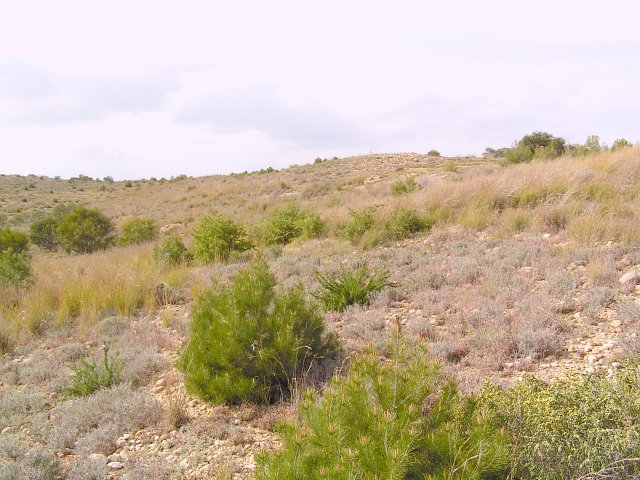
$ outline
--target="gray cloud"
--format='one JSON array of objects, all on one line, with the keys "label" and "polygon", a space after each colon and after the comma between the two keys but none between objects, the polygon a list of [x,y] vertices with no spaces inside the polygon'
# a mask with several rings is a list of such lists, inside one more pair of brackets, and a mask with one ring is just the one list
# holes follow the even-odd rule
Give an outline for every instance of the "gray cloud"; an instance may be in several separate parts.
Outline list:
[{"label": "gray cloud", "polygon": [[162,109],[168,94],[179,87],[180,72],[176,70],[148,73],[143,75],[113,78],[94,76],[86,76],[71,78],[44,71],[28,65],[18,64],[0,65],[0,99],[6,119],[12,122],[30,124],[47,124],[92,121],[101,120],[113,113],[122,112],[135,113]]},{"label": "gray cloud", "polygon": [[176,121],[183,123],[208,123],[221,133],[240,133],[248,131],[259,131],[274,140],[288,142],[313,147],[322,147],[329,146],[336,147],[361,145],[363,140],[363,132],[354,122],[327,108],[316,106],[294,108],[280,98],[275,89],[267,87],[258,87],[250,89],[228,91],[212,93],[204,98],[196,98],[173,109],[173,115]]}]

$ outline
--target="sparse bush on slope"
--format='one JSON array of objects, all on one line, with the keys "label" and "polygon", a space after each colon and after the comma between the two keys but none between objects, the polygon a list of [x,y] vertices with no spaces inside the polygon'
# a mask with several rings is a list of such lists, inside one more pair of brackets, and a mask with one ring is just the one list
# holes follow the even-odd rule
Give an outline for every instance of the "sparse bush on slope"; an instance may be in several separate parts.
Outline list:
[{"label": "sparse bush on slope", "polygon": [[318,214],[310,210],[302,209],[296,204],[291,204],[274,211],[268,218],[264,226],[264,234],[266,242],[272,244],[287,244],[297,238],[316,238],[322,233],[325,227],[325,223]]},{"label": "sparse bush on slope", "polygon": [[153,256],[155,260],[166,265],[179,265],[185,263],[189,263],[191,256],[182,239],[176,236],[171,236],[164,238],[160,245],[154,245]]},{"label": "sparse bush on slope", "polygon": [[195,259],[205,263],[217,261],[223,261],[228,259],[232,252],[240,252],[250,249],[251,245],[247,238],[244,227],[228,219],[221,216],[204,216],[192,232],[193,244],[191,251]]},{"label": "sparse bush on slope", "polygon": [[342,226],[341,231],[352,243],[356,243],[360,241],[364,234],[372,228],[375,222],[374,215],[374,207],[370,207],[362,211],[358,211],[350,210],[351,219]]},{"label": "sparse bush on slope", "polygon": [[132,218],[123,224],[121,232],[117,239],[117,243],[122,246],[139,244],[150,241],[156,238],[157,234],[157,228],[154,220],[150,218]]},{"label": "sparse bush on slope", "polygon": [[500,431],[493,428],[473,401],[459,397],[453,384],[443,382],[435,365],[429,361],[424,349],[398,340],[391,348],[392,357],[383,361],[372,351],[352,362],[347,377],[335,377],[320,397],[310,392],[302,404],[299,422],[282,426],[283,446],[280,451],[265,453],[258,460],[257,478],[261,480],[318,479],[334,480],[359,478],[366,479],[504,479],[508,471],[506,443]]},{"label": "sparse bush on slope", "polygon": [[388,235],[391,239],[398,240],[403,239],[415,233],[417,233],[427,228],[428,226],[419,216],[415,210],[407,209],[398,206],[394,211],[389,218],[386,224],[386,230]]},{"label": "sparse bush on slope", "polygon": [[41,248],[50,251],[57,251],[58,245],[56,238],[56,230],[58,221],[52,217],[47,217],[40,220],[33,222],[30,227],[30,239],[33,243]]},{"label": "sparse bush on slope", "polygon": [[12,251],[12,250],[0,252],[0,286],[16,288],[21,288],[26,286],[32,281],[32,269],[26,256]]},{"label": "sparse bush on slope", "polygon": [[418,185],[413,177],[410,177],[405,180],[400,180],[392,184],[391,191],[393,196],[399,196],[407,194],[415,191],[418,189]]},{"label": "sparse bush on slope", "polygon": [[8,229],[0,229],[0,252],[4,252],[10,250],[18,254],[25,254],[28,248],[29,240],[27,236],[19,232]]},{"label": "sparse bush on slope", "polygon": [[287,291],[277,292],[275,278],[264,263],[258,262],[239,272],[229,286],[216,288],[206,293],[199,299],[194,308],[191,338],[181,358],[180,365],[185,373],[185,384],[188,391],[209,402],[235,404],[243,402],[271,403],[288,396],[303,374],[313,365],[334,354],[332,343],[326,336],[323,318],[312,305],[306,304],[302,285]]}]

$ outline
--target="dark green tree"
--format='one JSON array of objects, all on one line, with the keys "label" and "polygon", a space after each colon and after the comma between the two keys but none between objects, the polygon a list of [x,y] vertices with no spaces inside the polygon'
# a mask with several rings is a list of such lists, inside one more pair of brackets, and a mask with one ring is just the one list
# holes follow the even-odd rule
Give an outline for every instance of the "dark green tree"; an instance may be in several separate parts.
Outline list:
[{"label": "dark green tree", "polygon": [[56,237],[60,246],[69,253],[73,252],[78,253],[90,253],[101,249],[105,249],[113,243],[114,235],[113,236],[114,229],[112,221],[96,209],[90,209],[83,206],[77,206],[60,221],[56,228]]}]

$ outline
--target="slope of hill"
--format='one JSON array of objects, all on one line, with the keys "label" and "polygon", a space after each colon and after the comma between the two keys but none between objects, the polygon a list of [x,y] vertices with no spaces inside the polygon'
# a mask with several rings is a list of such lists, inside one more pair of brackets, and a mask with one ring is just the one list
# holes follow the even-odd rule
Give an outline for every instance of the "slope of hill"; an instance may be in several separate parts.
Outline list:
[{"label": "slope of hill", "polygon": [[[154,218],[159,226],[179,222],[178,234],[190,245],[192,229],[203,215],[221,213],[247,225],[252,236],[259,240],[263,220],[280,207],[294,202],[319,214],[327,223],[321,237],[280,246],[260,246],[260,252],[283,287],[302,283],[309,292],[319,288],[316,271],[330,272],[363,264],[389,271],[398,288],[383,291],[369,304],[326,314],[327,327],[336,333],[348,355],[357,355],[370,345],[382,351],[398,322],[407,337],[423,343],[465,393],[477,392],[486,379],[509,386],[528,373],[549,381],[573,372],[613,374],[625,356],[640,353],[640,299],[634,272],[640,265],[640,149],[630,148],[614,152],[504,167],[489,159],[469,158],[445,159],[414,154],[370,155],[294,167],[275,172],[152,181],[106,181],[0,176],[1,226],[27,231],[31,222],[46,215],[58,203],[76,202],[100,209],[118,224],[136,215]],[[182,345],[189,337],[192,300],[213,282],[225,284],[254,253],[241,253],[223,263],[165,268],[152,260],[153,243],[130,247],[117,247],[88,255],[50,254],[31,247],[35,282],[31,290],[3,296],[0,306],[4,355],[0,361],[0,456],[6,471],[50,466],[54,478],[88,478],[97,471],[128,478],[252,478],[256,452],[277,447],[279,440],[273,429],[277,419],[295,414],[295,403],[268,407],[213,407],[185,394],[183,375],[174,366]],[[87,397],[71,400],[62,395],[81,359],[100,359],[102,342],[124,362],[122,375],[129,383]],[[370,211],[372,224],[358,235],[347,236],[345,226],[359,213]],[[397,212],[414,212],[421,223],[417,233],[397,221]],[[158,299],[159,286],[171,295]]]}]

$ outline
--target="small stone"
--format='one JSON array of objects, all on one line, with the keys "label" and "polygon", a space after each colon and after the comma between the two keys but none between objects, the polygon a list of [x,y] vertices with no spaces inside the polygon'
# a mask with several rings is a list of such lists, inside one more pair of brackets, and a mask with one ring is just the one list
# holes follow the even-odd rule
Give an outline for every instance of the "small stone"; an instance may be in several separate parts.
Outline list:
[{"label": "small stone", "polygon": [[593,367],[587,367],[585,370],[586,373],[591,374],[595,372],[595,368]]},{"label": "small stone", "polygon": [[619,319],[615,319],[610,322],[610,326],[613,328],[617,328],[621,326],[622,324],[622,323]]},{"label": "small stone", "polygon": [[630,282],[636,282],[638,279],[638,275],[636,271],[637,270],[630,270],[620,277],[619,280],[620,283],[623,284]]},{"label": "small stone", "polygon": [[0,432],[1,434],[5,434],[11,432],[12,428],[13,427],[8,426],[8,427],[3,428],[1,432]]},{"label": "small stone", "polygon": [[107,463],[107,467],[110,469],[115,470],[120,470],[124,468],[124,466],[121,462],[113,461],[115,462],[111,462]]},{"label": "small stone", "polygon": [[594,355],[588,355],[587,358],[587,363],[590,364],[594,364],[599,359]]},{"label": "small stone", "polygon": [[89,460],[93,460],[101,462],[104,464],[106,464],[108,460],[106,456],[104,454],[98,453],[93,453],[88,456]]},{"label": "small stone", "polygon": [[613,362],[611,363],[611,367],[612,367],[616,369],[622,368],[621,367],[621,363],[619,362]]},{"label": "small stone", "polygon": [[156,394],[161,392],[164,388],[161,384],[160,386],[155,386],[151,388],[151,393]]},{"label": "small stone", "polygon": [[61,455],[64,456],[68,456],[73,454],[73,452],[71,449],[67,448],[63,448],[60,452]]},{"label": "small stone", "polygon": [[551,234],[549,233],[544,233],[543,235],[543,239],[547,239],[551,238]]},{"label": "small stone", "polygon": [[237,425],[239,425],[241,421],[240,420],[239,418],[235,418],[234,420],[234,424]]}]

